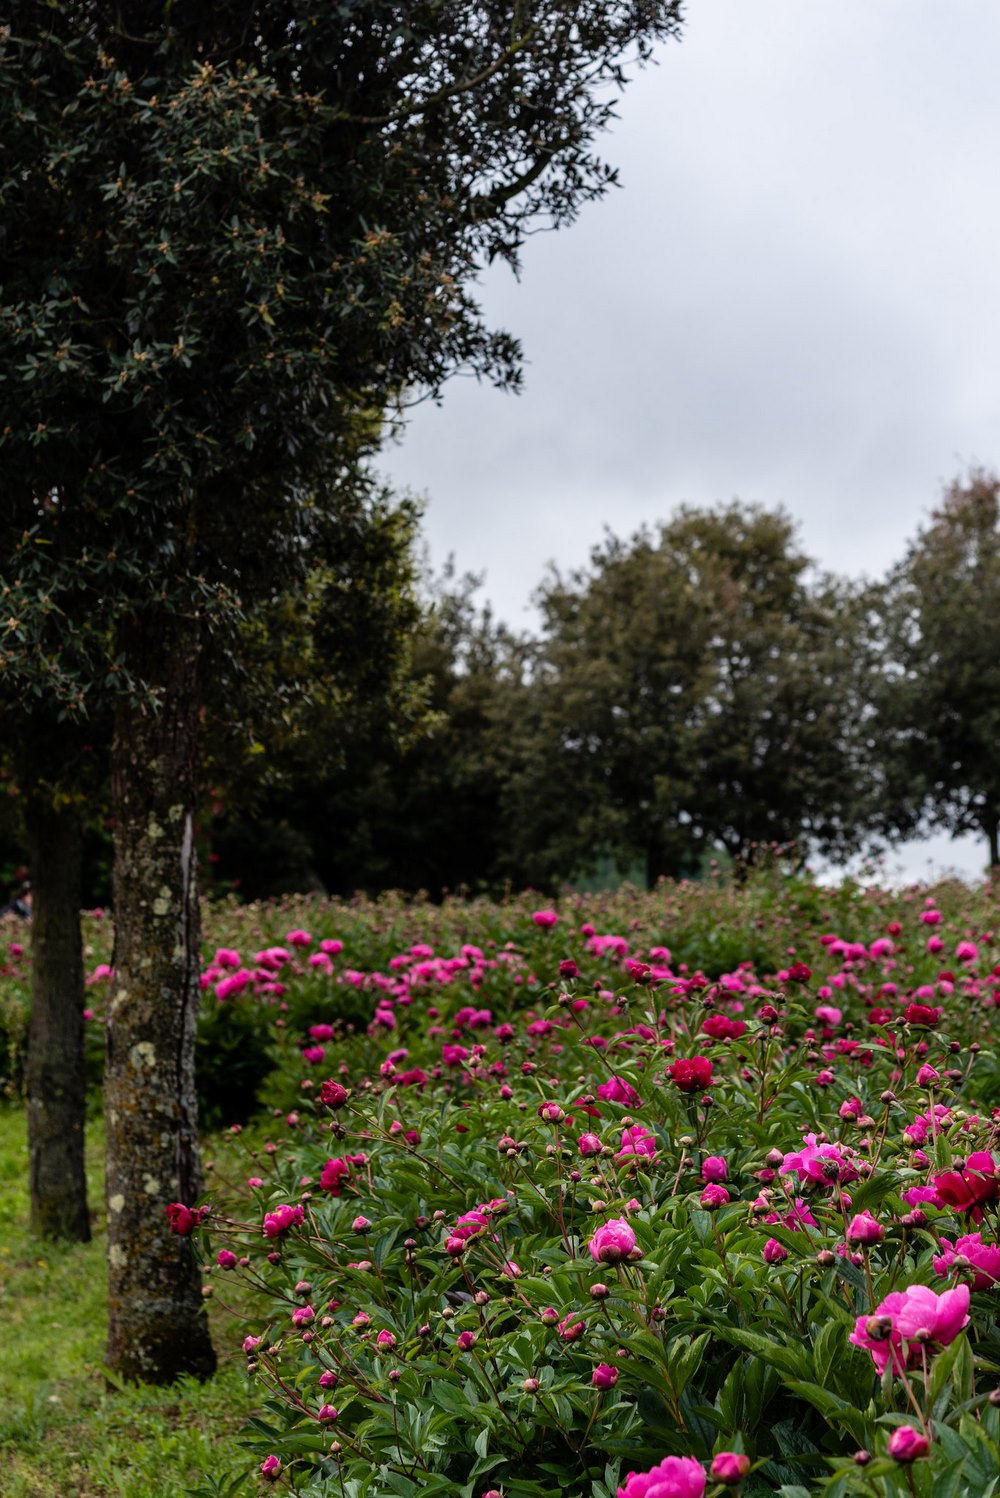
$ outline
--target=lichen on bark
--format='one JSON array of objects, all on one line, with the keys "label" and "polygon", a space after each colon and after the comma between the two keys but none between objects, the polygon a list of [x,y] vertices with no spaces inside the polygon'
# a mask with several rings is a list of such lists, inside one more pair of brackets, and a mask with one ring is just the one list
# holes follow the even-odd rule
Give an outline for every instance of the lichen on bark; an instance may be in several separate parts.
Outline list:
[{"label": "lichen on bark", "polygon": [[143,680],[159,685],[158,704],[124,698],[117,710],[112,758],[112,791],[115,822],[114,914],[116,986],[129,1001],[111,1004],[107,1029],[106,1080],[109,1320],[107,1365],[124,1378],[166,1383],[187,1372],[206,1377],[215,1367],[197,1264],[190,1241],[170,1232],[165,1208],[172,1201],[191,1203],[202,1193],[194,1070],[195,1027],[200,996],[199,920],[193,823],[198,725],[198,629],[193,621],[149,617],[133,621],[127,641],[131,659],[141,661]]}]

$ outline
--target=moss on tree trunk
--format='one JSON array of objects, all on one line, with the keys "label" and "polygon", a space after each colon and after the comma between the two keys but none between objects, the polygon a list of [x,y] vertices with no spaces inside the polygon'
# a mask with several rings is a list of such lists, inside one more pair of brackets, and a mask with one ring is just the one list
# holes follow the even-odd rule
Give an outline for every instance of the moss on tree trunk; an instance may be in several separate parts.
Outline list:
[{"label": "moss on tree trunk", "polygon": [[146,617],[132,622],[125,640],[129,661],[140,678],[157,689],[155,703],[129,696],[117,709],[112,756],[112,798],[115,823],[114,913],[116,974],[108,1019],[106,1082],[109,1323],[107,1365],[124,1378],[163,1383],[188,1373],[206,1377],[216,1366],[201,1291],[201,1278],[190,1241],[170,1232],[165,1209],[172,1201],[193,1202],[202,1189],[196,1122],[194,1040],[200,994],[199,925],[194,824],[199,707],[197,622]]}]

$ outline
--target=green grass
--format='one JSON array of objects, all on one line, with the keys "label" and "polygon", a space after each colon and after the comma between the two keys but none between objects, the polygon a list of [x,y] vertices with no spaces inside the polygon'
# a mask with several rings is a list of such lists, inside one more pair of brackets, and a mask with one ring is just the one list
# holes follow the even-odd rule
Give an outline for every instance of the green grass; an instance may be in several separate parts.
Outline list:
[{"label": "green grass", "polygon": [[[105,1239],[102,1213],[95,1213],[93,1242],[84,1246],[59,1246],[33,1238],[28,1230],[27,1155],[24,1111],[11,1103],[0,1105],[0,1325],[3,1329],[3,1353],[0,1359],[0,1491],[4,1498],[185,1498],[203,1484],[202,1472],[217,1475],[234,1473],[248,1464],[235,1439],[250,1407],[236,1322],[213,1304],[213,1327],[221,1371],[205,1386],[190,1380],[165,1389],[131,1388],[109,1391],[102,1372],[105,1332]],[[100,1162],[104,1138],[99,1122],[88,1128],[88,1181],[92,1208],[102,1202]],[[240,1491],[250,1493],[255,1485],[249,1481]]]}]

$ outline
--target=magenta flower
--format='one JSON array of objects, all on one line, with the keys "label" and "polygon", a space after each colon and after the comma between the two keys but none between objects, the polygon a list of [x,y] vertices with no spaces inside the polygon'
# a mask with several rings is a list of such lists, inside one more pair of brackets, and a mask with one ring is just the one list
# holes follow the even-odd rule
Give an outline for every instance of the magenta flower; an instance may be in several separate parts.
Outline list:
[{"label": "magenta flower", "polygon": [[703,1498],[706,1482],[705,1472],[700,1463],[693,1458],[687,1457],[668,1456],[649,1472],[629,1474],[625,1484],[617,1488],[617,1498]]},{"label": "magenta flower", "polygon": [[674,1086],[680,1091],[687,1094],[703,1090],[712,1085],[713,1062],[702,1056],[696,1056],[692,1058],[680,1058],[669,1065],[667,1071],[671,1078]]},{"label": "magenta flower", "polygon": [[550,909],[535,911],[532,916],[533,922],[542,929],[549,929],[553,927],[557,924],[559,918],[557,913]]},{"label": "magenta flower", "polygon": [[593,1370],[591,1382],[593,1387],[601,1391],[607,1391],[615,1386],[619,1377],[619,1371],[615,1366],[606,1364],[599,1364]]},{"label": "magenta flower", "polygon": [[577,1142],[579,1153],[584,1156],[596,1155],[600,1153],[602,1148],[602,1144],[599,1136],[591,1132],[580,1135]]},{"label": "magenta flower", "polygon": [[574,1320],[574,1313],[570,1312],[558,1322],[557,1328],[560,1339],[566,1342],[576,1342],[584,1335],[585,1325],[583,1321]]},{"label": "magenta flower", "polygon": [[806,1133],[802,1149],[785,1154],[779,1170],[782,1174],[795,1173],[801,1182],[809,1181],[826,1185],[838,1180],[842,1184],[847,1184],[859,1176],[849,1147],[835,1143],[819,1143],[815,1133]]},{"label": "magenta flower", "polygon": [[851,1218],[847,1231],[848,1242],[868,1246],[879,1242],[885,1237],[885,1229],[872,1215],[869,1211],[865,1210]]},{"label": "magenta flower", "polygon": [[941,1241],[943,1252],[932,1260],[935,1271],[940,1276],[966,1267],[957,1263],[958,1258],[964,1258],[973,1272],[972,1288],[978,1291],[990,1288],[1000,1280],[1000,1244],[984,1243],[980,1232],[958,1238],[953,1245],[943,1238]]},{"label": "magenta flower", "polygon": [[265,1237],[276,1238],[281,1236],[291,1228],[304,1221],[304,1210],[302,1205],[296,1205],[282,1204],[264,1216],[262,1231]]},{"label": "magenta flower", "polygon": [[751,1466],[750,1458],[744,1454],[733,1452],[720,1452],[713,1458],[710,1469],[710,1475],[715,1481],[736,1487],[749,1473]]},{"label": "magenta flower", "polygon": [[933,1177],[931,1183],[942,1205],[946,1205],[967,1213],[976,1222],[982,1221],[982,1206],[1000,1199],[1000,1178],[996,1175],[997,1163],[989,1151],[975,1151],[969,1155],[962,1168],[944,1172]]},{"label": "magenta flower", "polygon": [[702,1161],[701,1172],[702,1179],[707,1183],[722,1183],[728,1178],[728,1166],[726,1160],[719,1156],[709,1156]]},{"label": "magenta flower", "polygon": [[909,1463],[928,1454],[930,1447],[929,1438],[911,1426],[905,1425],[896,1428],[890,1437],[888,1448],[890,1456],[900,1463]]},{"label": "magenta flower", "polygon": [[282,1470],[282,1464],[279,1458],[275,1454],[271,1454],[264,1459],[260,1466],[260,1470],[263,1477],[270,1481],[276,1481]]},{"label": "magenta flower", "polygon": [[641,1097],[632,1085],[626,1080],[618,1076],[612,1076],[609,1080],[599,1085],[597,1091],[601,1100],[617,1103],[633,1108],[641,1106]]},{"label": "magenta flower", "polygon": [[172,1203],[165,1208],[170,1230],[179,1236],[190,1236],[201,1223],[204,1218],[208,1216],[210,1210],[207,1206],[203,1207],[189,1207],[181,1203]]},{"label": "magenta flower", "polygon": [[951,1343],[968,1323],[969,1287],[964,1284],[938,1295],[928,1287],[916,1285],[902,1292],[892,1292],[871,1315],[858,1317],[849,1342],[869,1350],[880,1376],[890,1364],[896,1373],[921,1364],[924,1352],[932,1352]]},{"label": "magenta flower", "polygon": [[322,1082],[319,1092],[319,1099],[323,1105],[332,1109],[338,1109],[346,1103],[349,1095],[347,1090],[342,1084],[332,1080]]},{"label": "magenta flower", "polygon": [[320,1188],[335,1197],[339,1197],[343,1190],[344,1184],[350,1179],[351,1169],[349,1161],[340,1157],[328,1159],[322,1168],[319,1179]]},{"label": "magenta flower", "polygon": [[642,1156],[652,1159],[657,1155],[656,1138],[639,1124],[623,1130],[621,1147],[614,1157],[617,1163],[638,1156]]},{"label": "magenta flower", "polygon": [[598,1228],[593,1235],[588,1246],[590,1254],[596,1262],[608,1264],[618,1264],[628,1259],[636,1246],[636,1238],[633,1229],[625,1219],[612,1219]]}]

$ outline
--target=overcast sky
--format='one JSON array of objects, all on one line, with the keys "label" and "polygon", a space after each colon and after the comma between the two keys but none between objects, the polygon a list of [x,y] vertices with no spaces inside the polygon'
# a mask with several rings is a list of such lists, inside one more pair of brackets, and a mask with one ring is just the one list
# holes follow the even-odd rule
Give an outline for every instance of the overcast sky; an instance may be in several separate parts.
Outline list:
[{"label": "overcast sky", "polygon": [[[505,270],[484,276],[481,295],[490,322],[519,336],[525,353],[525,390],[515,397],[469,380],[452,380],[440,406],[420,406],[381,466],[394,482],[426,496],[425,533],[436,566],[453,552],[459,569],[485,573],[484,597],[515,627],[533,626],[530,597],[551,559],[564,568],[582,564],[607,525],[619,535],[666,517],[679,502],[707,505],[735,497],[784,507],[796,518],[807,553],[838,572],[880,574],[899,556],[947,481],[973,463],[1000,465],[1000,203],[996,191],[1000,145],[1000,4],[985,0],[689,0],[683,38],[632,80],[603,148],[622,184],[569,228],[528,242],[520,283]],[[939,841],[930,852],[936,866],[979,872],[981,850]],[[906,872],[923,875],[928,854],[907,854]]]}]

